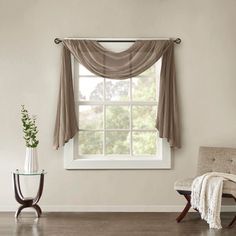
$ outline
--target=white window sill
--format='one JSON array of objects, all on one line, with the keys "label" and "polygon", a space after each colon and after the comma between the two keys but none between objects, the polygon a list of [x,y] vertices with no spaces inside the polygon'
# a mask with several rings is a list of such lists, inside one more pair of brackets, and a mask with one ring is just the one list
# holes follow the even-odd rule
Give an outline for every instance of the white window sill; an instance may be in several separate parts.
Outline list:
[{"label": "white window sill", "polygon": [[171,169],[171,150],[166,140],[163,140],[162,149],[162,160],[154,157],[146,157],[126,158],[122,158],[114,156],[110,157],[97,157],[74,159],[75,155],[74,141],[72,140],[66,144],[64,148],[64,168],[68,170],[81,169]]}]

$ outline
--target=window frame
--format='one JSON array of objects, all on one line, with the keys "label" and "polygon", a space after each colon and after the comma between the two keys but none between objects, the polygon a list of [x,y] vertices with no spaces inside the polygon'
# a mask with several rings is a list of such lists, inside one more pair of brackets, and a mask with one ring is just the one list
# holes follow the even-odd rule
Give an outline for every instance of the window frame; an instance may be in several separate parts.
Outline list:
[{"label": "window frame", "polygon": [[[64,168],[69,170],[76,169],[171,169],[171,149],[166,139],[160,139],[160,153],[161,158],[156,156],[148,156],[140,155],[136,156],[118,155],[97,156],[93,155],[84,156],[80,156],[80,158],[74,159],[78,155],[76,146],[78,143],[78,137],[77,135],[71,140],[65,144],[64,149]],[[72,67],[73,75],[74,93],[76,106],[78,103],[78,67],[78,63],[75,58],[71,54]],[[145,105],[145,102],[137,102],[137,104]],[[115,102],[118,104],[122,104],[122,102]],[[92,102],[85,103],[83,104],[91,104]],[[77,115],[78,118],[78,109],[76,109]],[[149,101],[147,105],[150,105]],[[127,102],[126,104],[132,102]]]},{"label": "window frame", "polygon": [[85,158],[74,159],[75,155],[75,147],[77,139],[76,137],[67,143],[66,143],[64,147],[64,168],[69,170],[78,169],[171,169],[171,150],[168,143],[165,139],[161,139],[162,146],[161,151],[162,155],[162,159],[159,159],[151,157],[146,157],[140,158],[142,157],[134,158],[123,158],[114,156]]}]

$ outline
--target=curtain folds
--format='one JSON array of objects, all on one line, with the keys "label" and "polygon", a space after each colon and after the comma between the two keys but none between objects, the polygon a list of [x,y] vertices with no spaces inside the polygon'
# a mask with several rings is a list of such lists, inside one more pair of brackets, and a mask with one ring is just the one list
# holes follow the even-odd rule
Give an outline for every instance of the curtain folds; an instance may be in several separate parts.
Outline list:
[{"label": "curtain folds", "polygon": [[181,148],[180,135],[179,115],[177,98],[176,77],[174,59],[174,45],[172,44],[167,51],[163,54],[160,81],[158,108],[156,124],[156,128],[158,129],[159,133],[159,137],[163,138],[167,138],[167,140],[170,144],[171,147]]},{"label": "curtain folds", "polygon": [[60,83],[58,101],[56,120],[55,124],[53,145],[56,150],[61,146],[62,146],[72,138],[77,133],[78,129],[78,125],[76,117],[75,104],[74,94],[73,89],[72,70],[71,65],[71,56],[70,51],[63,47],[62,52],[61,74],[60,79]]},{"label": "curtain folds", "polygon": [[146,70],[162,57],[162,62],[160,88],[160,95],[157,116],[156,127],[159,131],[159,136],[167,139],[171,147],[180,147],[180,139],[178,107],[176,89],[176,78],[174,60],[174,42],[171,40],[137,40],[132,46],[126,50],[121,52],[113,52],[105,48],[96,41],[88,40],[63,40],[62,58],[62,62],[59,94],[56,121],[54,133],[54,148],[57,149],[74,137],[78,130],[75,108],[70,53],[84,66],[93,73],[101,77],[116,79],[126,79],[137,76]]}]

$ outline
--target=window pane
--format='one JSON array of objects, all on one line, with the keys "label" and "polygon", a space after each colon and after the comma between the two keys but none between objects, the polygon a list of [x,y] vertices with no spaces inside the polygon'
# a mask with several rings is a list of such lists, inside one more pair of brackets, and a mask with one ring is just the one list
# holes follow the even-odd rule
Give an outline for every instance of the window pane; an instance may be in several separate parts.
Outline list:
[{"label": "window pane", "polygon": [[[161,59],[156,64],[138,76],[131,79],[121,80],[105,79],[95,75],[79,63],[79,78],[78,82],[79,94],[77,92],[79,99],[79,126],[80,130],[78,136],[79,155],[131,155],[155,155],[159,154],[159,144],[161,143],[155,130],[157,107],[156,103],[158,99],[158,89],[161,64]],[[141,103],[132,103],[133,100]],[[105,153],[102,152],[105,144]],[[131,123],[133,131],[130,132]],[[148,102],[156,102],[148,105]],[[150,129],[154,131],[144,131]],[[107,105],[103,104],[107,101]],[[132,100],[131,97],[130,91],[132,94]],[[104,138],[104,131],[105,133],[105,141]],[[132,123],[130,120],[132,116]],[[133,150],[130,149],[132,145]],[[132,143],[131,141],[132,134]]]},{"label": "window pane", "polygon": [[82,64],[79,64],[79,74],[82,75],[95,75],[87,69],[86,70],[86,66],[85,68]]},{"label": "window pane", "polygon": [[156,101],[156,80],[155,75],[150,75],[152,76],[144,77],[138,77],[132,78],[132,100],[135,101]]},{"label": "window pane", "polygon": [[103,152],[103,132],[97,131],[79,131],[79,154],[83,155],[86,154],[102,154]]},{"label": "window pane", "polygon": [[106,128],[111,129],[128,129],[130,124],[130,111],[129,106],[119,106],[113,105],[115,106],[106,106]]},{"label": "window pane", "polygon": [[133,106],[132,109],[133,125],[133,129],[155,129],[156,113],[156,106]]},{"label": "window pane", "polygon": [[125,101],[129,100],[130,95],[130,81],[129,79],[125,80],[116,80],[106,79],[106,100],[113,101]]},{"label": "window pane", "polygon": [[103,106],[89,105],[80,105],[79,108],[79,128],[82,129],[102,129],[103,127]]},{"label": "window pane", "polygon": [[103,100],[103,78],[97,77],[80,77],[79,80],[79,100],[84,101],[97,101]]},{"label": "window pane", "polygon": [[156,153],[157,132],[133,132],[133,154],[136,155],[155,155]]},{"label": "window pane", "polygon": [[127,131],[107,131],[106,134],[106,146],[105,151],[106,149],[106,154],[130,154],[130,133]]}]

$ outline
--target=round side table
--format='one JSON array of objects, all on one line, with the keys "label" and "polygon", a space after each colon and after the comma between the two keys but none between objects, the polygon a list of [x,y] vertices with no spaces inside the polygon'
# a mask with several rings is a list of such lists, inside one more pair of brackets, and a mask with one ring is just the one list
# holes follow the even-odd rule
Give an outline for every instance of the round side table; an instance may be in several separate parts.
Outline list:
[{"label": "round side table", "polygon": [[[39,172],[31,173],[27,173],[23,171],[22,171],[17,170],[12,173],[13,175],[13,180],[15,197],[16,201],[20,204],[21,204],[15,214],[16,219],[17,218],[23,209],[26,208],[31,207],[35,209],[38,217],[42,214],[42,210],[41,209],[37,203],[38,203],[42,195],[44,183],[44,175],[47,173],[43,170]],[[36,175],[40,176],[40,178],[38,190],[37,194],[34,198],[24,197],[21,191],[20,184],[20,176],[38,176]]]}]

